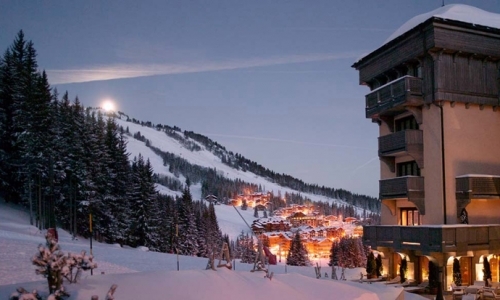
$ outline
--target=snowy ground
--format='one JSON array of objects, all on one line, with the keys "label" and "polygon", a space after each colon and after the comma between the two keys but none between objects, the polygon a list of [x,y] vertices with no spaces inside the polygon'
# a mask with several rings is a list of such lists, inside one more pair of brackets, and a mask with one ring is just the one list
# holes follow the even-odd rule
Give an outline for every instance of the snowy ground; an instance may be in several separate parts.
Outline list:
[{"label": "snowy ground", "polygon": [[[270,268],[274,275],[272,280],[265,278],[263,272],[250,272],[253,265],[236,262],[235,271],[220,267],[217,271],[205,270],[207,259],[192,257],[179,256],[180,271],[177,271],[177,255],[150,252],[93,242],[93,251],[98,267],[92,277],[87,271],[78,284],[66,285],[71,295],[69,299],[90,299],[92,295],[98,295],[100,299],[104,299],[106,292],[112,284],[117,284],[118,288],[115,294],[115,299],[209,299],[225,299],[252,300],[264,297],[270,299],[398,299],[408,299],[415,300],[424,299],[419,296],[403,292],[401,288],[376,284],[359,283],[352,280],[359,277],[360,269],[346,270],[347,281],[335,281],[327,278],[315,279],[313,267],[287,267],[282,263]],[[29,219],[26,212],[10,206],[0,200],[0,299],[7,299],[17,287],[22,286],[28,290],[36,289],[46,296],[48,290],[46,280],[35,274],[35,268],[29,259],[35,254],[37,245],[44,242],[44,233],[29,225]],[[69,234],[59,228],[59,238],[61,247],[64,252],[78,252],[89,249],[89,241],[84,239],[72,240]],[[330,270],[324,261],[318,261],[323,266],[322,275],[327,272],[330,277]],[[223,222],[229,227],[234,220],[228,216]]]}]

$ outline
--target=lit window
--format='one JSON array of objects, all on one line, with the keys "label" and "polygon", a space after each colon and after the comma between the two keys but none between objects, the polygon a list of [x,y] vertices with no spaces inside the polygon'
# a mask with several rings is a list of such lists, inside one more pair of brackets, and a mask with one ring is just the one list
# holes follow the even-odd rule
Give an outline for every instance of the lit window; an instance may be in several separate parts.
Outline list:
[{"label": "lit window", "polygon": [[400,225],[405,226],[409,226],[420,225],[420,216],[418,210],[415,208],[401,208],[400,211]]}]

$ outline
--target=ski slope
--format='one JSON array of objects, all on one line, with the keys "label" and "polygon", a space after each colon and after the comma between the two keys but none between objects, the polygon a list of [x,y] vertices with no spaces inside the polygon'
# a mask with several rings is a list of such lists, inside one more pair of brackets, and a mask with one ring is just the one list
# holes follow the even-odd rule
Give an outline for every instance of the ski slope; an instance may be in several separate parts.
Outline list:
[{"label": "ski slope", "polygon": [[[237,170],[222,163],[221,159],[206,149],[200,144],[195,141],[202,149],[201,151],[191,151],[187,149],[178,141],[168,136],[165,132],[123,120],[117,118],[116,121],[118,125],[129,129],[130,134],[134,134],[138,132],[151,142],[153,146],[158,148],[165,152],[169,152],[185,159],[191,163],[203,167],[215,169],[225,177],[233,180],[238,178],[240,180],[262,186],[267,191],[271,191],[276,195],[280,190],[281,194],[290,193],[299,193],[304,196],[309,198],[313,201],[335,203],[338,205],[351,205],[346,202],[341,200],[313,194],[299,192],[290,188],[281,186],[251,172],[247,171]],[[153,168],[155,173],[167,176],[176,177],[168,171],[168,166],[163,166],[163,160],[150,149],[144,143],[129,136],[126,136],[128,142],[127,146],[127,150],[130,154],[130,159],[141,154],[145,159],[149,159]],[[173,195],[177,193],[161,187],[160,192]],[[192,191],[194,200],[201,199],[201,193],[197,194]],[[358,214],[362,215],[363,209],[359,208],[355,208]],[[181,177],[177,178],[183,182],[186,178]]]}]

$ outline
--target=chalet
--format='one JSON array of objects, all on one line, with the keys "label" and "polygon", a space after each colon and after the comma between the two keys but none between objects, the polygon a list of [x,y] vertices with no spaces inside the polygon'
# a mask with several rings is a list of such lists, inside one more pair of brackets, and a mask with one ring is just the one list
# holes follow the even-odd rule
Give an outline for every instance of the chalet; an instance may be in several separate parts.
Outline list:
[{"label": "chalet", "polygon": [[347,217],[344,219],[344,223],[345,222],[349,224],[351,224],[357,221],[357,218],[351,217]]},{"label": "chalet", "polygon": [[250,194],[238,194],[235,198],[230,200],[229,203],[234,206],[241,206],[245,201],[247,205],[247,206],[252,208],[256,206],[267,208],[266,206],[268,205],[270,198],[271,194],[269,193],[254,193]]},{"label": "chalet", "polygon": [[277,231],[290,231],[291,227],[291,224],[285,220],[279,217],[272,217],[270,218],[263,218],[255,220],[253,222],[251,227],[254,233],[259,233]]},{"label": "chalet", "polygon": [[219,204],[218,198],[214,195],[210,194],[212,195],[208,195],[204,198],[206,202],[213,203],[215,206],[215,204]]},{"label": "chalet", "polygon": [[389,276],[397,276],[400,259],[405,257],[411,267],[409,277],[420,281],[427,280],[429,260],[439,266],[443,289],[447,289],[453,281],[452,266],[455,257],[460,261],[463,286],[482,279],[482,261],[488,257],[492,269],[493,281],[499,282],[500,226],[500,154],[500,81],[500,15],[488,12],[466,5],[447,5],[430,12],[414,17],[402,26],[380,47],[354,63],[353,67],[359,71],[359,83],[371,89],[365,97],[365,116],[379,126],[378,149],[380,167],[379,196],[382,202],[381,226],[364,226],[363,240],[389,259]]},{"label": "chalet", "polygon": [[334,240],[338,240],[346,234],[344,228],[340,227],[319,226],[315,227],[311,225],[292,226],[289,222],[279,217],[257,219],[253,222],[251,227],[254,233],[262,239],[264,245],[268,247],[274,253],[281,255],[286,255],[290,247],[291,241],[298,231],[304,245],[308,250],[311,257],[325,256],[329,251]]},{"label": "chalet", "polygon": [[307,215],[302,212],[297,212],[292,215],[288,217],[287,216],[287,221],[291,223],[293,227],[296,227],[304,225],[309,225],[315,227],[319,225],[319,222],[317,217],[312,215]]},{"label": "chalet", "polygon": [[324,237],[317,237],[309,240],[305,243],[304,244],[309,254],[313,256],[311,257],[323,258],[327,258],[329,257],[332,244],[332,240],[329,239]]}]

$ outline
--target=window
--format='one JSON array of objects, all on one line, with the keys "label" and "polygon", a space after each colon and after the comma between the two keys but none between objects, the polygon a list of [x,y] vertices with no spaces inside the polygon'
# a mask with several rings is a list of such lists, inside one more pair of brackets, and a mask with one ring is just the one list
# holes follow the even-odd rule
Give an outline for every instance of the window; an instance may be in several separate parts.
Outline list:
[{"label": "window", "polygon": [[416,70],[415,77],[422,78],[422,68],[419,64],[416,68]]},{"label": "window", "polygon": [[405,226],[409,226],[420,225],[420,218],[418,210],[415,208],[401,208],[400,211],[401,212],[400,219],[400,225]]},{"label": "window", "polygon": [[395,130],[398,131],[410,130],[413,129],[418,130],[419,128],[418,124],[413,116],[409,116],[407,117],[395,120]]},{"label": "window", "polygon": [[420,78],[422,78],[422,69],[421,65],[417,64],[418,65],[414,65],[408,68],[408,72],[407,73],[408,75]]},{"label": "window", "polygon": [[416,162],[414,161],[409,161],[411,162],[406,162],[397,164],[397,175],[398,177],[405,176],[420,176],[420,170]]}]

